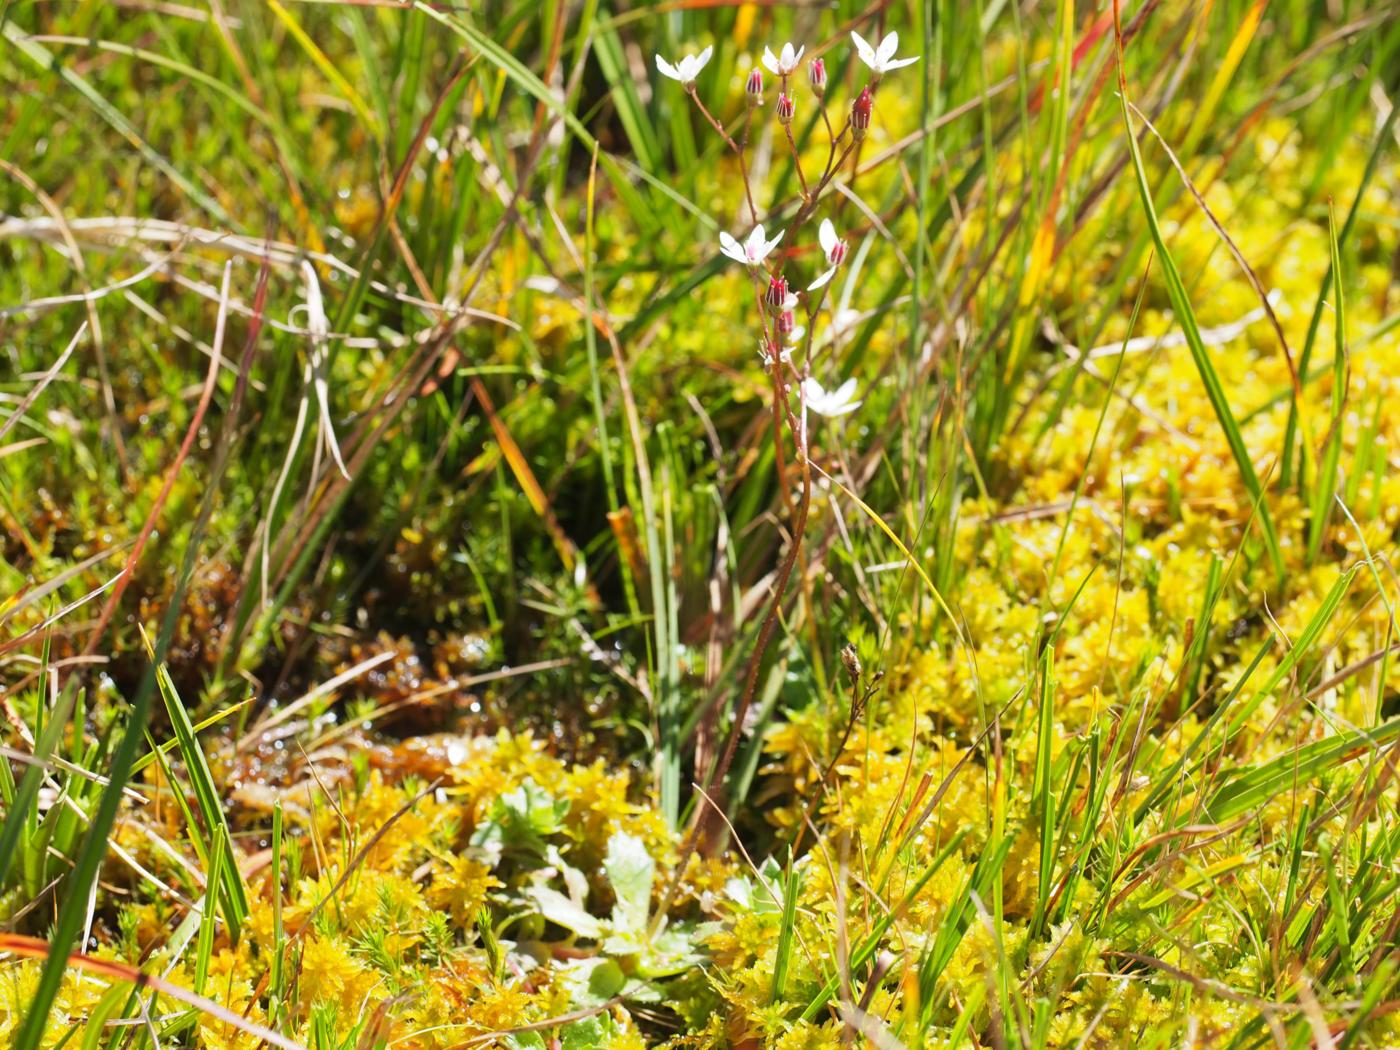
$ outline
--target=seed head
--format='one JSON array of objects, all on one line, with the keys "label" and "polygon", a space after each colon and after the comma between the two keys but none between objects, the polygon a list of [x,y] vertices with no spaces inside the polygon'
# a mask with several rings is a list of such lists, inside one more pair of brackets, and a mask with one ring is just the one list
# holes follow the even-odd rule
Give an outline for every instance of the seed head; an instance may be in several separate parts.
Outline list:
[{"label": "seed head", "polygon": [[848,642],[840,651],[841,660],[850,679],[853,684],[858,683],[862,674],[862,668],[857,649],[853,643]]},{"label": "seed head", "polygon": [[809,63],[808,68],[809,82],[815,94],[821,96],[825,93],[827,82],[827,72],[823,58],[817,58]]}]

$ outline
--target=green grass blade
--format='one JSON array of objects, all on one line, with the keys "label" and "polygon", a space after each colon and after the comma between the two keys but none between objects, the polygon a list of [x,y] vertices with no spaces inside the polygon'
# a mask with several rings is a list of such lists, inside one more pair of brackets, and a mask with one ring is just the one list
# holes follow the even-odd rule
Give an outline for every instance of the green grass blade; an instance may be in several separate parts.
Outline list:
[{"label": "green grass blade", "polygon": [[1268,762],[1232,776],[1212,795],[1205,807],[1211,821],[1223,823],[1260,807],[1279,794],[1307,783],[1334,767],[1366,751],[1381,747],[1400,735],[1400,719],[1393,719],[1370,730],[1358,730],[1311,743],[1277,756]]},{"label": "green grass blade", "polygon": [[[851,956],[849,963],[852,972],[860,969],[875,956],[886,932],[903,911],[914,901],[921,890],[953,854],[967,834],[966,828],[957,831],[910,888],[898,906],[885,913],[874,925],[869,935]],[[819,1017],[839,987],[840,975],[833,975],[803,1012],[801,1019],[809,1022]]]},{"label": "green grass blade", "polygon": [[[1400,107],[1392,107],[1381,126],[1373,147],[1369,155],[1350,208],[1337,237],[1340,246],[1345,247],[1348,243],[1364,197],[1379,164],[1381,156],[1391,143],[1392,133]],[[1320,285],[1306,337],[1297,362],[1299,375],[1305,383],[1313,349],[1320,329],[1326,298],[1330,291],[1334,275],[1330,267]],[[1298,427],[1297,406],[1292,404],[1286,428],[1282,467],[1279,475],[1283,484],[1290,482],[1293,450]]]},{"label": "green grass blade", "polygon": [[1327,438],[1311,493],[1307,553],[1308,565],[1314,565],[1320,553],[1338,487],[1338,475],[1343,442],[1343,425],[1347,400],[1347,374],[1345,283],[1341,262],[1338,234],[1334,212],[1329,208],[1330,271],[1334,290],[1335,345],[1333,363],[1333,386],[1331,394],[1331,419]]},{"label": "green grass blade", "polygon": [[1032,797],[1032,804],[1040,826],[1040,850],[1036,908],[1031,924],[1032,931],[1040,931],[1048,898],[1054,863],[1055,821],[1054,791],[1051,779],[1051,764],[1054,735],[1054,709],[1055,697],[1053,644],[1046,644],[1042,655],[1040,672],[1041,682],[1036,751]]},{"label": "green grass blade", "polygon": [[223,208],[146,141],[134,125],[85,79],[62,63],[59,58],[43,46],[28,38],[16,23],[0,17],[0,33],[37,68],[55,71],[62,80],[80,94],[109,125],[135,147],[146,160],[159,170],[196,204],[221,223],[232,226],[234,221]]},{"label": "green grass blade", "polygon": [[776,1004],[781,1001],[785,993],[787,976],[796,927],[796,916],[797,902],[801,889],[801,872],[791,863],[783,890],[783,910],[773,971],[770,1001]]},{"label": "green grass blade", "polygon": [[157,666],[157,682],[207,835],[210,856],[206,863],[211,870],[216,870],[213,854],[220,851],[225,855],[217,868],[221,875],[224,912],[232,939],[236,941],[249,913],[249,903],[232,849],[230,832],[220,799],[220,792],[197,738],[194,726],[164,663]]},{"label": "green grass blade", "polygon": [[218,922],[218,905],[221,886],[224,880],[223,868],[228,836],[220,829],[214,835],[211,845],[209,866],[206,871],[206,893],[202,903],[195,957],[194,989],[197,995],[204,995]]},{"label": "green grass blade", "polygon": [[1130,113],[1122,70],[1120,53],[1120,104],[1129,152],[1141,203],[1157,253],[1161,259],[1161,267],[1171,303],[1188,345],[1195,365],[1249,495],[1258,505],[1258,517],[1278,584],[1282,584],[1286,570],[1275,527],[1264,496],[1263,489],[1226,393],[1204,341],[1184,283],[1162,232]]},{"label": "green grass blade", "polygon": [[1199,749],[1209,738],[1228,713],[1230,717],[1216,746],[1217,750],[1223,749],[1251,715],[1293,671],[1304,657],[1309,654],[1332,617],[1359,569],[1353,567],[1338,578],[1298,638],[1292,645],[1267,680],[1241,708],[1234,705],[1253,673],[1277,642],[1272,640],[1262,645],[1244,673],[1184,750],[1179,758],[1159,776],[1152,790],[1136,811],[1134,820],[1139,822],[1160,803],[1179,781]]}]

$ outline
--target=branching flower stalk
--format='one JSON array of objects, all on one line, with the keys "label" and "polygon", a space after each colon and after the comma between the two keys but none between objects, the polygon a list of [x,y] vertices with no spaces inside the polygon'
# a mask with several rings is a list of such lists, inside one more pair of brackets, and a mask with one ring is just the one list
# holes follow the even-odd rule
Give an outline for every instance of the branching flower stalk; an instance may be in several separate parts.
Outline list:
[{"label": "branching flower stalk", "polygon": [[[786,137],[801,189],[800,202],[789,226],[770,238],[759,220],[747,158],[748,138],[755,111],[762,107],[763,73],[756,68],[745,78],[746,111],[741,145],[703,102],[695,80],[713,52],[709,47],[673,66],[658,54],[657,67],[665,75],[680,82],[700,113],[736,156],[753,229],[744,242],[725,232],[720,235],[721,253],[746,267],[753,285],[760,354],[772,385],[774,459],[780,499],[791,515],[789,538],[747,667],[725,743],[698,785],[700,800],[681,848],[674,875],[654,921],[664,916],[702,835],[707,805],[719,810],[722,804],[712,800],[732,765],[791,580],[800,559],[811,506],[812,472],[809,456],[808,413],[841,417],[859,406],[852,381],[828,391],[810,375],[815,327],[827,294],[826,287],[847,257],[848,247],[828,218],[821,223],[819,244],[824,260],[823,272],[801,291],[790,290],[783,263],[793,252],[794,236],[776,256],[773,252],[788,233],[799,235],[813,217],[825,191],[864,138],[873,114],[874,90],[884,72],[915,62],[917,58],[894,60],[898,37],[891,33],[875,48],[853,33],[857,54],[870,69],[870,77],[852,103],[838,132],[827,111],[827,73],[823,58],[810,60],[806,73],[830,146],[820,179],[808,182],[792,127],[796,110],[791,81],[801,67],[805,48],[786,43],[777,55],[765,47],[762,64],[778,79],[779,92],[773,112]],[[784,424],[790,437],[798,491],[794,493],[788,476]],[[798,328],[795,311],[803,305],[807,325]]]},{"label": "branching flower stalk", "polygon": [[749,125],[752,117],[752,106],[746,116],[742,143],[736,142],[718,119],[713,116],[700,98],[693,82],[686,87],[688,93],[701,113],[734,153],[738,159],[744,185],[745,196],[752,222],[758,223],[758,214],[755,204],[749,177],[746,152]]}]

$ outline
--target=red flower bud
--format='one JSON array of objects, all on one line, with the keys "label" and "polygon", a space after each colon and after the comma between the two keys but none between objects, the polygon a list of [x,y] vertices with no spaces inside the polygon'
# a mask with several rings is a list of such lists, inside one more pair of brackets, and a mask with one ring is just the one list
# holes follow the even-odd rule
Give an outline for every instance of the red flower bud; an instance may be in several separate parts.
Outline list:
[{"label": "red flower bud", "polygon": [[784,92],[779,94],[775,108],[775,113],[780,123],[789,124],[793,119],[795,112],[795,105],[791,97]]},{"label": "red flower bud", "polygon": [[865,136],[870,126],[873,112],[873,99],[869,87],[865,87],[852,106],[850,123],[855,141],[861,141]]},{"label": "red flower bud", "polygon": [[817,58],[809,63],[808,70],[809,82],[814,92],[819,96],[824,94],[827,84],[827,73],[823,58]]},{"label": "red flower bud", "polygon": [[755,67],[748,76],[745,87],[746,92],[752,104],[756,104],[761,101],[763,86],[762,72]]},{"label": "red flower bud", "polygon": [[777,322],[777,329],[779,333],[784,339],[790,335],[795,330],[795,318],[793,310],[783,310],[779,316]]},{"label": "red flower bud", "polygon": [[770,282],[764,298],[765,303],[769,310],[775,314],[781,313],[788,296],[788,285],[785,277],[780,274],[770,278]]}]

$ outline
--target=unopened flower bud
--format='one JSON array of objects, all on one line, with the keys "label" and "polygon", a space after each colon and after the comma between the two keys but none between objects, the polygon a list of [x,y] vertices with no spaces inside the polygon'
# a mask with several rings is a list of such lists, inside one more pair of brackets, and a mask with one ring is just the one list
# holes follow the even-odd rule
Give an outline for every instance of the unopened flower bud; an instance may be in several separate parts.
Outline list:
[{"label": "unopened flower bud", "polygon": [[764,298],[765,304],[772,313],[779,314],[783,311],[788,295],[788,285],[785,277],[780,274],[770,278],[769,285]]},{"label": "unopened flower bud", "polygon": [[852,106],[850,121],[854,140],[858,142],[863,140],[870,126],[873,112],[873,99],[869,87],[865,87]]},{"label": "unopened flower bud", "polygon": [[792,122],[795,112],[795,104],[790,96],[784,92],[779,94],[775,107],[775,113],[779,122],[786,125]]},{"label": "unopened flower bud", "polygon": [[823,58],[817,58],[809,63],[808,68],[809,81],[814,93],[820,96],[824,94],[827,84],[827,73]]},{"label": "unopened flower bud", "polygon": [[791,310],[784,310],[778,315],[777,328],[780,335],[785,341],[793,332],[796,325],[794,312]]},{"label": "unopened flower bud", "polygon": [[745,90],[751,105],[760,104],[762,99],[763,83],[762,72],[757,68],[753,68],[746,81]]}]

